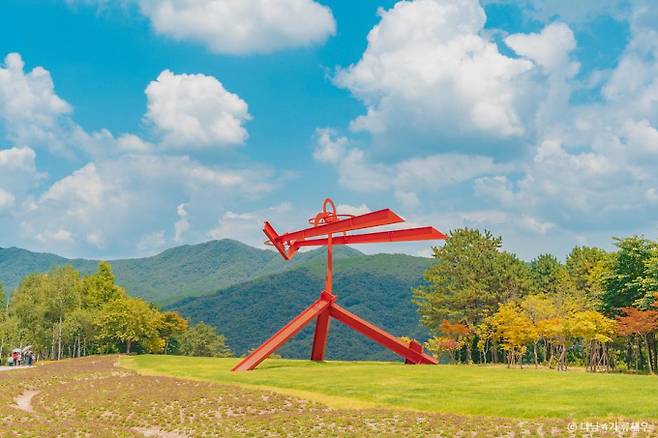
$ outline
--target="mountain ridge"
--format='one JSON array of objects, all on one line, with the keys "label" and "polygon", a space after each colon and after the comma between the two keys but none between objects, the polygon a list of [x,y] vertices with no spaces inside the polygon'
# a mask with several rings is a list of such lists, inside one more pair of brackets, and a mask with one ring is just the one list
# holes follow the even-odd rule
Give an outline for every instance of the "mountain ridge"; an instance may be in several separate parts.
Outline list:
[{"label": "mountain ridge", "polygon": [[[141,297],[158,304],[172,303],[187,296],[198,296],[212,293],[220,289],[270,273],[291,269],[298,265],[323,256],[325,252],[321,249],[299,253],[290,263],[282,260],[277,252],[272,250],[255,248],[236,240],[224,239],[173,247],[149,257],[107,260],[112,266],[117,279],[117,283],[124,287],[133,295]],[[0,281],[4,286],[7,294],[17,287],[21,279],[26,275],[33,272],[46,272],[54,267],[69,264],[85,274],[95,271],[101,259],[69,258],[50,253],[36,252],[21,248],[13,247],[6,248],[0,247]],[[349,247],[337,248],[334,253],[336,258],[362,256],[361,252]]]}]

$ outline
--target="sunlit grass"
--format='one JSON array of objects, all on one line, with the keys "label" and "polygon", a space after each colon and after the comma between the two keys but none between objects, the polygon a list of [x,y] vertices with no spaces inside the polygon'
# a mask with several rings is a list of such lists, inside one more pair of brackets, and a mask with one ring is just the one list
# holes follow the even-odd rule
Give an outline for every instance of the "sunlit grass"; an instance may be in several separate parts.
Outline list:
[{"label": "sunlit grass", "polygon": [[175,356],[137,356],[122,359],[122,365],[149,374],[159,374],[206,380],[212,382],[251,385],[278,390],[290,395],[297,395],[332,406],[355,407],[383,406],[455,414],[480,415],[522,418],[611,418],[658,419],[658,377],[652,376],[609,374],[594,374],[577,371],[563,373],[542,369],[508,369],[500,367],[454,366],[411,366],[393,363],[363,362],[317,362],[275,359],[265,361],[256,371],[237,373],[229,372],[237,359],[195,358]]}]

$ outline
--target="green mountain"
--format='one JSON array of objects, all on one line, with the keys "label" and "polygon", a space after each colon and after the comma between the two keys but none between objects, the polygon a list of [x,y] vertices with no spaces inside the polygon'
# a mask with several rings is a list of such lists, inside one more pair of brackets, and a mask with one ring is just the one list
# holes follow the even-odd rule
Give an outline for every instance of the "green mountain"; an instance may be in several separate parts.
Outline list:
[{"label": "green mountain", "polygon": [[[324,285],[324,259],[309,260],[288,271],[270,275],[223,289],[210,296],[188,298],[169,306],[194,322],[202,321],[215,326],[225,335],[232,350],[241,355],[256,347],[317,298]],[[341,305],[396,335],[425,339],[428,333],[419,324],[419,318],[411,299],[411,289],[422,282],[422,273],[433,263],[431,259],[401,255],[380,255],[338,258],[334,264],[334,290]],[[333,321],[328,342],[327,357],[333,359],[387,360],[396,357],[359,334],[348,329],[337,321]],[[285,357],[305,358],[309,356],[314,327],[312,323],[278,352]]]},{"label": "green mountain", "polygon": [[[301,264],[318,259],[323,255],[322,249],[298,254],[291,262],[286,262],[274,251],[254,248],[234,240],[225,239],[193,245],[185,245],[169,249],[155,256],[142,258],[114,260],[110,261],[117,279],[117,283],[126,288],[131,295],[142,297],[157,304],[172,303],[185,297],[211,294],[218,290],[269,274],[293,268]],[[71,264],[83,273],[94,272],[99,260],[69,259],[52,254],[32,252],[24,249],[14,248],[0,248],[0,280],[8,291],[12,291],[26,274],[34,272],[45,272],[56,266]],[[348,247],[341,247],[336,252],[336,258],[363,256],[360,252]]]}]

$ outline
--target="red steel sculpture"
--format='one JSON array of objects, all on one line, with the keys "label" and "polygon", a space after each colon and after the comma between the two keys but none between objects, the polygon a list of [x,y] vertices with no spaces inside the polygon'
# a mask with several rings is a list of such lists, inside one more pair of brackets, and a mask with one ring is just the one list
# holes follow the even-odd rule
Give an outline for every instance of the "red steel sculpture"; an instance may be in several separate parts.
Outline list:
[{"label": "red steel sculpture", "polygon": [[269,240],[265,243],[273,245],[285,260],[290,260],[301,247],[320,246],[327,246],[327,267],[325,287],[318,299],[234,367],[232,371],[247,371],[255,368],[314,319],[316,323],[310,360],[321,361],[324,357],[330,322],[332,317],[404,358],[407,364],[437,364],[436,359],[424,353],[421,345],[417,342],[406,343],[336,304],[336,297],[333,293],[332,282],[333,265],[332,254],[333,245],[397,242],[446,239],[445,235],[432,227],[425,227],[359,234],[347,234],[351,231],[404,222],[405,220],[389,209],[385,209],[360,215],[337,214],[335,205],[331,199],[325,199],[322,211],[308,221],[312,226],[305,229],[280,235],[276,232],[269,222],[265,222],[263,230]]}]

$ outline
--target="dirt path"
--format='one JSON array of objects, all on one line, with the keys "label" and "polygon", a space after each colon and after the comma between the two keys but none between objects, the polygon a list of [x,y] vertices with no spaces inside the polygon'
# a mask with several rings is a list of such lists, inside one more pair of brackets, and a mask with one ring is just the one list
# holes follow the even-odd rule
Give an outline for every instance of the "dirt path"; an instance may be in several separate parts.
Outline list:
[{"label": "dirt path", "polygon": [[145,428],[141,427],[132,428],[133,431],[140,433],[146,437],[167,438],[188,438],[188,435],[182,434],[175,432],[170,432],[164,431],[157,427]]},{"label": "dirt path", "polygon": [[14,398],[15,404],[11,406],[22,410],[33,414],[34,410],[31,403],[34,396],[35,396],[41,391],[31,390],[27,390],[18,396]]}]

